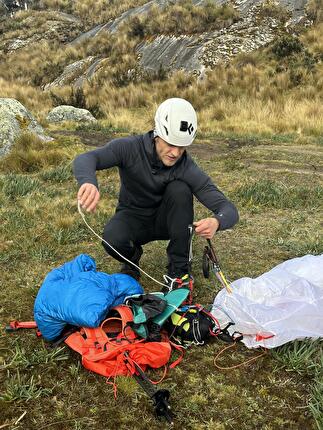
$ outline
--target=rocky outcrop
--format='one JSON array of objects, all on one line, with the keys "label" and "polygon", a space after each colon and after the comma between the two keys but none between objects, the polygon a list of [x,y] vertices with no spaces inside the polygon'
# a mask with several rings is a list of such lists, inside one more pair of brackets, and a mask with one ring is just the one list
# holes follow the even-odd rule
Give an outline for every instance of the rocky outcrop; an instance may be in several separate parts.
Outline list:
[{"label": "rocky outcrop", "polygon": [[[276,1],[260,0],[234,0],[233,5],[239,11],[241,18],[238,22],[228,22],[225,28],[211,32],[206,31],[202,34],[197,36],[182,35],[178,37],[174,36],[159,35],[155,39],[143,42],[137,47],[139,65],[143,70],[157,72],[161,69],[169,71],[178,70],[200,73],[208,67],[213,67],[222,62],[226,62],[239,53],[247,53],[266,45],[270,43],[277,35],[278,27],[283,28],[283,21],[285,17],[285,28],[297,24],[300,20],[305,19],[305,7],[308,0],[280,0]],[[142,6],[131,9],[115,20],[98,26],[76,38],[71,44],[75,45],[88,39],[95,37],[103,31],[114,33],[130,17],[134,15],[141,15],[147,13],[154,4],[162,8],[167,4],[167,0],[156,0],[148,2]],[[277,17],[277,10],[281,7],[286,8],[284,16]],[[207,0],[193,0],[194,5],[202,5]],[[225,4],[226,0],[212,0],[216,5]],[[265,5],[267,12],[262,13]]]},{"label": "rocky outcrop", "polygon": [[266,45],[270,43],[277,35],[278,28],[282,26],[281,17],[275,16],[275,8],[282,6],[286,8],[286,16],[285,27],[298,23],[300,19],[304,18],[307,0],[283,0],[271,4],[273,17],[262,14],[263,4],[269,4],[261,0],[235,0],[235,8],[239,10],[241,19],[219,30],[212,32],[206,32],[199,36],[189,36],[183,35],[179,37],[171,36],[160,36],[153,40],[142,44],[138,47],[139,63],[143,69],[156,72],[162,68],[166,70],[185,70],[199,74],[208,67],[212,68],[218,64],[229,61],[239,53],[247,53]]},{"label": "rocky outcrop", "polygon": [[52,123],[56,123],[65,121],[82,122],[93,122],[97,121],[93,115],[89,111],[85,109],[76,108],[72,106],[64,105],[56,107],[50,111],[46,118],[48,122]]},{"label": "rocky outcrop", "polygon": [[99,25],[79,36],[71,42],[71,45],[76,45],[83,42],[96,36],[103,31],[107,31],[111,33],[115,33],[121,25],[127,21],[130,17],[135,16],[141,15],[147,13],[151,8],[154,5],[161,7],[165,6],[168,2],[168,0],[152,0],[139,7],[132,8],[125,12],[119,17],[114,20],[110,21],[107,23]]},{"label": "rocky outcrop", "polygon": [[[65,67],[62,74],[58,77],[52,82],[44,87],[45,90],[48,90],[54,87],[66,85],[75,85],[76,87],[80,87],[83,81],[88,75],[88,71],[90,67],[93,63],[97,63],[95,57],[91,56],[81,60],[77,61]],[[82,80],[82,76],[84,76]]]},{"label": "rocky outcrop", "polygon": [[40,20],[40,24],[35,27],[35,16],[31,15],[19,21],[19,26],[22,30],[19,35],[19,37],[13,37],[9,31],[8,37],[5,32],[0,42],[0,49],[9,54],[18,50],[46,40],[51,41],[49,42],[56,41],[62,43],[67,43],[72,39],[81,31],[82,27],[80,20],[74,16],[64,13],[58,12],[52,13],[38,12]]},{"label": "rocky outcrop", "polygon": [[17,100],[9,98],[0,98],[0,156],[7,154],[14,143],[15,140],[24,130],[36,134],[41,139],[46,141],[53,140],[48,136],[46,136],[44,130],[35,119],[31,113]]},{"label": "rocky outcrop", "polygon": [[[169,72],[181,70],[200,74],[206,69],[215,67],[219,63],[227,62],[240,53],[248,53],[263,46],[267,45],[278,35],[293,27],[301,21],[306,24],[305,6],[308,0],[233,0],[229,2],[239,13],[240,18],[227,19],[220,23],[224,27],[211,31],[206,27],[205,32],[195,35],[182,34],[178,36],[172,35],[157,35],[148,39],[143,39],[136,49],[138,63],[135,67],[127,71],[129,76],[133,76],[137,79],[150,73],[157,74],[162,70]],[[114,20],[96,26],[85,33],[80,33],[76,38],[72,38],[72,33],[81,28],[77,18],[60,12],[45,15],[46,21],[41,28],[31,34],[27,32],[22,36],[11,39],[0,41],[0,48],[9,53],[25,47],[44,39],[60,41],[76,47],[81,43],[96,37],[103,32],[115,33],[126,23],[129,18],[146,14],[155,6],[162,8],[166,5],[176,3],[176,0],[151,0],[141,6],[130,9]],[[57,76],[55,80],[45,86],[46,90],[57,86],[68,85],[78,88],[83,86],[87,82],[97,75],[99,70],[108,67],[109,58],[99,58],[92,55],[67,65],[61,75]],[[207,0],[217,5],[225,4],[230,0]],[[196,6],[202,5],[206,0],[192,0]],[[33,20],[31,16],[24,19],[24,25],[29,28],[28,20]]]}]

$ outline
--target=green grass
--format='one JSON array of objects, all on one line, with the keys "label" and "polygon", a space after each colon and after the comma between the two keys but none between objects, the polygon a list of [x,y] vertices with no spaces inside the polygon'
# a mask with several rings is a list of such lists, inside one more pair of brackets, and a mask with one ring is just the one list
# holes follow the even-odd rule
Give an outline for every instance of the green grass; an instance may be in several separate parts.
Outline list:
[{"label": "green grass", "polygon": [[[316,379],[315,377],[313,387],[310,398],[309,408],[315,420],[318,429],[323,429],[323,377],[322,372],[317,374]],[[321,368],[323,367],[323,363],[321,363]]]},{"label": "green grass", "polygon": [[55,183],[60,183],[65,182],[72,179],[73,175],[71,165],[63,165],[47,170],[41,173],[40,177],[45,181]]},{"label": "green grass", "polygon": [[37,178],[33,178],[23,175],[9,174],[2,179],[3,187],[3,192],[5,196],[12,200],[13,200],[21,196],[24,196],[36,190],[40,187],[40,182]]},{"label": "green grass", "polygon": [[18,401],[23,401],[28,402],[28,401],[37,399],[43,396],[49,396],[52,392],[52,390],[48,388],[43,388],[39,383],[35,382],[35,378],[33,375],[29,378],[25,375],[21,375],[18,371],[13,377],[9,378],[5,384],[5,391],[0,394],[0,400],[3,400],[7,402]]},{"label": "green grass", "polygon": [[292,371],[302,375],[312,376],[318,374],[322,367],[323,354],[322,341],[318,340],[306,340],[302,341],[296,340],[273,350],[272,354],[286,369],[288,371]]},{"label": "green grass", "polygon": [[322,205],[323,197],[323,186],[319,185],[309,186],[298,185],[288,186],[283,183],[270,180],[263,180],[261,179],[250,184],[248,183],[238,188],[234,195],[242,203],[250,206],[254,205],[258,205],[276,208],[301,208],[305,206],[309,208],[317,208]]},{"label": "green grass", "polygon": [[[322,185],[319,177],[306,177],[292,170],[300,163],[302,151],[306,146],[281,137],[278,143],[291,150],[289,170],[272,172],[266,158],[261,168],[257,168],[257,160],[264,147],[276,153],[277,140],[254,136],[250,141],[244,136],[235,136],[236,141],[230,146],[226,137],[209,137],[208,142],[222,152],[219,157],[201,144],[193,155],[217,184],[239,206],[241,221],[233,230],[218,234],[213,242],[224,272],[231,280],[246,276],[256,277],[283,261],[309,252],[322,253],[318,215]],[[216,370],[213,363],[214,357],[227,345],[216,340],[204,347],[187,350],[181,365],[169,372],[161,387],[171,391],[171,403],[176,415],[176,428],[224,430],[235,428],[243,430],[257,429],[320,429],[322,422],[322,348],[319,342],[299,341],[283,346],[250,364],[228,372]],[[33,318],[33,302],[47,272],[82,253],[87,253],[95,259],[99,270],[111,273],[118,272],[119,264],[105,255],[101,245],[84,224],[77,211],[76,202],[77,189],[71,171],[71,161],[76,154],[85,150],[78,139],[62,137],[56,140],[51,150],[66,151],[65,159],[53,165],[45,162],[40,168],[29,173],[2,171],[0,193],[0,236],[0,265],[3,286],[0,292],[0,319],[4,326],[12,319],[29,320]],[[155,420],[149,400],[132,379],[118,377],[118,398],[114,401],[112,388],[106,384],[104,378],[86,371],[80,363],[80,357],[66,347],[53,351],[47,349],[31,330],[10,334],[2,333],[0,355],[0,405],[3,424],[13,425],[28,407],[28,412],[16,427],[30,430],[43,428],[76,429],[96,429],[107,423],[112,428],[158,429],[162,425]],[[113,215],[117,202],[119,182],[117,169],[98,173],[102,198],[96,215],[86,215],[91,226],[100,234],[107,219]],[[201,271],[201,259],[205,241],[195,237],[193,268],[195,283],[195,301],[206,305],[211,304],[220,287],[211,280],[204,280]],[[146,244],[141,266],[161,280],[167,262],[165,241]],[[238,364],[259,353],[238,345],[235,350],[225,353],[221,359],[225,365]],[[159,287],[144,277],[141,281],[146,292],[157,291]],[[210,215],[205,208],[196,201],[195,209],[196,219]],[[313,139],[309,150],[319,155],[320,145]],[[47,147],[38,150],[40,159],[44,160]],[[150,377],[156,380],[160,372],[152,371]],[[286,152],[281,151],[281,158],[276,157],[279,162],[286,157]],[[102,129],[90,131],[100,134]],[[250,169],[246,163],[253,163]]]}]

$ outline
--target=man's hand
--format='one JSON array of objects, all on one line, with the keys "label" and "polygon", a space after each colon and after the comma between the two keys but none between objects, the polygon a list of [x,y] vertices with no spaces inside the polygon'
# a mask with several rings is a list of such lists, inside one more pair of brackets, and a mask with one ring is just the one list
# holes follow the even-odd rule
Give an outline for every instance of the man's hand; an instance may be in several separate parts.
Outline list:
[{"label": "man's hand", "polygon": [[87,211],[88,212],[95,212],[97,204],[98,204],[100,198],[100,194],[96,186],[92,184],[88,183],[84,183],[80,188],[77,195],[77,198],[80,203],[81,207]]},{"label": "man's hand", "polygon": [[199,221],[192,223],[195,227],[195,233],[200,236],[206,239],[212,239],[215,233],[219,227],[219,221],[215,218],[206,218]]}]

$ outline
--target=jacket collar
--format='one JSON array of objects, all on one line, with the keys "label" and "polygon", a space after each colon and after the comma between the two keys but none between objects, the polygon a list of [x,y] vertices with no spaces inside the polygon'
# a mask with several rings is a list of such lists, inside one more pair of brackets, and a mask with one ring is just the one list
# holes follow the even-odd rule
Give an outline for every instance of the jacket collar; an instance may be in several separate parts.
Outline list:
[{"label": "jacket collar", "polygon": [[158,157],[156,152],[154,136],[153,130],[152,130],[147,133],[143,135],[143,138],[145,150],[148,156],[152,168],[156,169],[160,169],[164,167],[163,163],[161,161]]}]

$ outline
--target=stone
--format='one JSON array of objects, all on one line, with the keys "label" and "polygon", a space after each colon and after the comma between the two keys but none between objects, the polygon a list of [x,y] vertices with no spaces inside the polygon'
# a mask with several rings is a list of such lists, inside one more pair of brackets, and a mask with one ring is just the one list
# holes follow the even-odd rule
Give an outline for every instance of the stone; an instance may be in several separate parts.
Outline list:
[{"label": "stone", "polygon": [[56,123],[65,121],[80,122],[93,122],[97,121],[96,119],[88,110],[66,105],[63,105],[56,107],[50,111],[46,118],[48,122],[52,123]]},{"label": "stone", "polygon": [[29,111],[17,100],[10,98],[0,98],[0,157],[5,155],[10,152],[10,150],[16,139],[23,131],[27,131],[33,133],[43,140],[48,141],[52,140],[52,138],[46,135],[44,130]]}]

